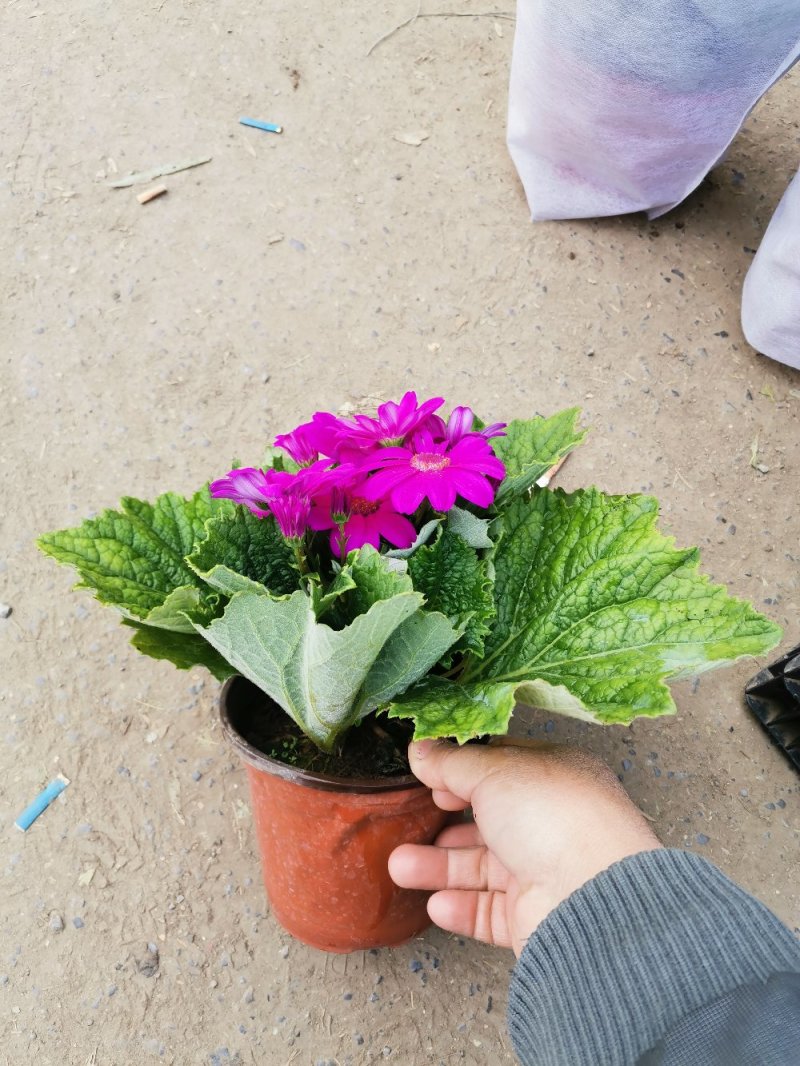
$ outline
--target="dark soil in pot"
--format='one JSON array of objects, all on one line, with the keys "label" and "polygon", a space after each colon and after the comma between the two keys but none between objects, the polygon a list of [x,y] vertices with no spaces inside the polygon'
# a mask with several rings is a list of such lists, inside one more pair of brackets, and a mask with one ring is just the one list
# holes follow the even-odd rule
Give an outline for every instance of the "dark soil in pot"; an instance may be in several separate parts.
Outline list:
[{"label": "dark soil in pot", "polygon": [[233,724],[250,745],[270,758],[302,770],[344,778],[374,778],[406,776],[410,773],[407,757],[407,748],[413,734],[413,725],[410,721],[389,719],[385,716],[369,715],[357,726],[349,730],[340,749],[331,753],[321,752],[288,715],[276,707],[269,697],[246,679],[240,678],[230,694],[228,711]]}]

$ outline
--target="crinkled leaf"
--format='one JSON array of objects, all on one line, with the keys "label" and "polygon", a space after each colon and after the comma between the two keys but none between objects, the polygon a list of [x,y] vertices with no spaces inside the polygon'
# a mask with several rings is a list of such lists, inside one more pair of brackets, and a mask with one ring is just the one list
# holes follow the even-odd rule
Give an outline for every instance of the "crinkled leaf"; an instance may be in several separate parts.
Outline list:
[{"label": "crinkled leaf", "polygon": [[196,666],[206,667],[218,681],[223,681],[235,674],[236,670],[212,647],[197,632],[185,633],[165,630],[131,620],[125,620],[124,624],[131,626],[137,630],[131,640],[132,645],[140,652],[153,658],[169,661],[180,669],[190,669]]},{"label": "crinkled leaf", "polygon": [[143,618],[152,610],[162,604],[171,592],[189,584],[203,588],[203,584],[185,562],[185,558],[205,536],[205,522],[214,515],[232,509],[229,501],[212,499],[204,487],[188,500],[171,492],[160,496],[152,504],[133,498],[123,498],[120,511],[107,510],[79,527],[45,534],[37,542],[40,549],[60,562],[73,566],[82,578],[76,587],[92,589],[100,602],[116,606],[134,617]]},{"label": "crinkled leaf", "polygon": [[456,627],[441,613],[418,610],[397,628],[384,646],[366,678],[360,695],[359,718],[377,708],[381,708],[399,693],[403,692],[427,673],[459,638],[462,629]]},{"label": "crinkled leaf", "polygon": [[484,641],[495,613],[492,591],[492,581],[488,575],[486,562],[479,557],[477,550],[469,545],[463,538],[446,527],[433,545],[422,547],[409,561],[409,572],[414,588],[425,596],[427,609],[441,612],[455,622],[465,622],[465,631],[453,651],[468,651],[479,657],[483,654]]},{"label": "crinkled leaf", "polygon": [[184,633],[196,635],[193,622],[207,624],[218,614],[219,597],[212,594],[204,596],[202,590],[195,586],[183,586],[172,591],[166,598],[164,602],[150,611],[143,621],[149,626]]},{"label": "crinkled leaf", "polygon": [[505,513],[495,555],[497,619],[485,644],[485,658],[468,669],[465,681],[515,682],[518,698],[562,713],[604,722],[628,722],[639,715],[659,715],[675,709],[664,681],[701,672],[727,661],[768,651],[781,638],[780,628],[698,572],[698,550],[680,550],[656,528],[658,501],[646,496],[608,496],[593,488],[572,493],[536,489],[530,499],[513,500]]},{"label": "crinkled leaf", "polygon": [[[289,594],[299,588],[299,575],[293,564],[293,554],[290,546],[281,533],[272,517],[259,518],[244,507],[238,506],[231,512],[220,516],[207,523],[205,538],[187,560],[192,569],[207,583],[228,595],[250,587],[250,582],[259,583],[277,595]],[[236,579],[236,575],[249,580],[241,581]]]},{"label": "crinkled leaf", "polygon": [[353,578],[349,567],[345,566],[337,572],[327,589],[323,589],[317,578],[309,581],[309,589],[316,618],[319,619],[325,615],[341,596],[352,589],[356,588],[356,583]]},{"label": "crinkled leaf", "polygon": [[504,504],[512,497],[526,494],[539,478],[562,457],[574,449],[584,438],[586,431],[578,429],[577,423],[580,412],[580,408],[570,408],[548,418],[536,417],[529,420],[515,420],[508,425],[505,436],[494,438],[491,442],[496,455],[506,466],[506,475],[498,490],[495,502]]},{"label": "crinkled leaf", "polygon": [[442,518],[435,518],[430,520],[422,526],[413,543],[408,548],[400,549],[392,549],[384,553],[385,557],[397,559],[408,559],[419,547],[428,542],[442,521]]},{"label": "crinkled leaf", "polygon": [[376,602],[344,629],[336,630],[316,621],[311,598],[300,590],[288,598],[280,600],[268,594],[238,593],[230,601],[223,616],[199,631],[219,653],[241,673],[275,700],[319,747],[330,752],[339,736],[358,719],[361,688],[384,646],[398,627],[419,609],[423,596],[410,590]]},{"label": "crinkled leaf", "polygon": [[493,542],[489,536],[488,530],[492,520],[479,518],[470,512],[458,507],[453,507],[447,514],[447,523],[450,531],[461,536],[470,547],[478,549],[489,549],[493,547]]},{"label": "crinkled leaf", "polygon": [[415,725],[414,739],[452,737],[462,743],[481,734],[505,734],[514,708],[516,683],[512,682],[497,682],[489,681],[463,685],[441,677],[429,676],[393,701],[387,714],[393,718],[413,718]]},{"label": "crinkled leaf", "polygon": [[355,585],[346,598],[346,610],[349,618],[353,618],[366,612],[373,604],[413,590],[412,581],[404,569],[396,569],[389,560],[369,545],[365,545],[357,551],[349,554],[346,567]]}]

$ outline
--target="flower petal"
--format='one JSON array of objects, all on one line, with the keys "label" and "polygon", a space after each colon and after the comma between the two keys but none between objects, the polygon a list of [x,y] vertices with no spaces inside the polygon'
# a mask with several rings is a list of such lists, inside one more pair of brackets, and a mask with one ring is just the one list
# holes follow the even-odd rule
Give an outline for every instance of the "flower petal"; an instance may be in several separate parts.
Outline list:
[{"label": "flower petal", "polygon": [[438,475],[431,475],[426,478],[425,490],[432,506],[435,510],[444,512],[450,510],[455,503],[457,492],[455,481],[457,474],[447,470]]},{"label": "flower petal", "polygon": [[400,548],[410,547],[414,542],[417,534],[414,525],[404,516],[387,510],[383,510],[374,515],[375,519],[380,519],[380,535],[395,547]]},{"label": "flower petal", "polygon": [[394,488],[391,493],[391,501],[394,508],[402,514],[413,514],[426,495],[425,478],[412,472],[407,474],[403,481]]},{"label": "flower petal", "polygon": [[492,486],[485,477],[471,471],[459,470],[453,472],[453,479],[458,495],[480,507],[488,507],[493,503],[495,494]]}]

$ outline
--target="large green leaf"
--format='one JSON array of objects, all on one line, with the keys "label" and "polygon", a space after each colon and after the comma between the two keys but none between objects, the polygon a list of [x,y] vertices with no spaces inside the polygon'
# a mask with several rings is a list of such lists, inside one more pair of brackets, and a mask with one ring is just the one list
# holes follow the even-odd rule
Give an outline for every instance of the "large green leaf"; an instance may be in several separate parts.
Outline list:
[{"label": "large green leaf", "polygon": [[505,436],[494,438],[492,443],[495,454],[505,463],[506,475],[497,492],[495,504],[504,504],[513,497],[525,494],[543,474],[561,458],[573,450],[583,439],[586,432],[578,429],[577,423],[580,412],[580,408],[570,408],[548,418],[536,417],[529,420],[515,420],[508,425]]},{"label": "large green leaf", "polygon": [[427,673],[458,640],[462,630],[456,627],[441,613],[418,610],[396,629],[384,646],[366,677],[358,701],[358,719],[374,710],[383,707],[398,694],[404,692]]},{"label": "large green leaf", "polygon": [[196,666],[206,667],[218,681],[223,681],[235,674],[236,670],[212,647],[197,632],[189,633],[168,631],[128,619],[123,623],[137,630],[131,640],[132,645],[140,652],[155,659],[167,660],[180,669],[190,669]]},{"label": "large green leaf", "polygon": [[607,496],[592,488],[568,495],[561,491],[535,490],[531,498],[512,501],[505,514],[495,555],[497,619],[486,642],[484,660],[469,666],[464,681],[515,682],[519,699],[563,713],[604,722],[628,722],[638,716],[668,713],[675,709],[664,680],[700,673],[724,662],[766,652],[780,640],[781,629],[699,573],[697,549],[680,550],[656,528],[658,501],[646,496]]},{"label": "large green leaf", "polygon": [[206,536],[187,560],[192,569],[207,583],[227,595],[251,587],[251,582],[258,583],[277,595],[290,594],[298,589],[299,575],[293,564],[292,549],[281,533],[272,517],[259,518],[241,505],[208,522],[206,526]]},{"label": "large green leaf", "polygon": [[37,542],[40,549],[60,562],[73,566],[82,578],[76,587],[92,589],[100,602],[113,605],[134,617],[143,618],[153,609],[162,605],[170,593],[187,585],[203,588],[203,584],[185,562],[185,558],[205,536],[205,522],[214,515],[232,509],[230,501],[217,501],[210,497],[207,488],[203,488],[188,500],[170,492],[160,496],[152,504],[133,498],[123,498],[120,511],[107,510],[78,527],[44,534]]},{"label": "large green leaf", "polygon": [[300,590],[288,598],[279,599],[267,594],[239,592],[230,600],[223,617],[198,630],[223,658],[275,700],[322,750],[331,751],[339,737],[359,718],[360,693],[376,660],[392,634],[421,607],[423,597],[409,590],[378,601],[343,629],[335,630],[316,620],[311,598]]},{"label": "large green leaf", "polygon": [[393,718],[413,718],[415,722],[414,740],[452,736],[461,743],[480,735],[505,733],[514,708],[516,683],[512,682],[495,682],[491,681],[462,685],[450,680],[432,675],[424,679],[393,701],[387,714]]},{"label": "large green leaf", "polygon": [[483,652],[484,640],[489,631],[489,625],[495,614],[491,580],[487,573],[487,564],[460,534],[454,533],[448,525],[432,545],[422,547],[409,559],[408,566],[414,589],[424,594],[428,609],[440,612],[456,623],[464,621],[465,631],[453,651],[468,651],[480,657]]}]

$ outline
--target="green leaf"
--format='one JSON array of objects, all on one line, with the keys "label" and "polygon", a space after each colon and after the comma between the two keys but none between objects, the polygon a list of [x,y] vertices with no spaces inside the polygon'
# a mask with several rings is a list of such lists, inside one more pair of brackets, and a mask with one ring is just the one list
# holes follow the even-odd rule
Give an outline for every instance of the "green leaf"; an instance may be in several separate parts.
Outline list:
[{"label": "green leaf", "polygon": [[353,577],[349,566],[345,566],[337,572],[326,590],[323,590],[318,578],[311,579],[309,583],[309,590],[315,615],[318,620],[325,615],[341,596],[352,589],[356,588],[356,583]]},{"label": "green leaf", "polygon": [[415,725],[414,740],[452,736],[461,743],[480,735],[506,733],[514,707],[516,683],[510,682],[501,683],[489,681],[465,685],[437,676],[429,676],[392,702],[388,714],[391,718],[413,718]]},{"label": "green leaf", "polygon": [[365,545],[356,551],[349,554],[346,566],[354,583],[354,588],[347,596],[346,611],[349,618],[354,618],[366,612],[373,604],[413,590],[412,580],[404,570],[397,569],[394,565],[370,545]]},{"label": "green leaf", "polygon": [[442,522],[442,518],[434,518],[425,523],[420,530],[411,546],[403,549],[392,549],[384,553],[387,558],[406,559],[410,557],[419,547],[428,542],[433,534]]},{"label": "green leaf", "polygon": [[207,522],[205,538],[187,560],[193,571],[204,581],[228,596],[245,589],[253,589],[253,581],[278,595],[286,595],[298,590],[299,576],[293,565],[293,552],[272,517],[259,518],[244,507],[238,506],[232,511]]},{"label": "green leaf", "polygon": [[196,666],[205,666],[217,680],[223,681],[237,672],[196,632],[190,634],[164,630],[130,620],[125,620],[124,624],[137,629],[130,643],[140,652],[152,658],[169,661],[180,669],[190,669]]},{"label": "green leaf", "polygon": [[487,533],[491,523],[491,519],[481,519],[466,510],[454,506],[447,514],[448,530],[462,537],[470,547],[478,549],[490,549],[495,545]]},{"label": "green leaf", "polygon": [[183,586],[172,591],[161,605],[153,608],[143,620],[147,625],[168,630],[196,635],[193,622],[209,623],[218,612],[219,596],[204,596],[200,589],[195,586]]},{"label": "green leaf", "polygon": [[513,500],[502,518],[502,528],[495,556],[497,618],[485,645],[485,660],[468,667],[465,682],[515,683],[518,699],[566,714],[602,722],[628,722],[637,716],[669,713],[675,709],[665,681],[702,672],[726,661],[766,652],[780,640],[781,629],[699,573],[697,549],[680,550],[656,528],[658,501],[646,496],[606,496],[594,488],[571,493],[536,489],[530,499]]},{"label": "green leaf", "polygon": [[495,504],[505,504],[511,497],[525,495],[539,478],[561,458],[573,450],[585,438],[586,432],[578,429],[577,424],[580,408],[570,408],[548,418],[536,417],[529,420],[515,420],[508,425],[505,436],[494,438],[491,442],[496,455],[506,465],[506,475],[497,492]]},{"label": "green leaf", "polygon": [[492,593],[492,582],[487,573],[487,564],[463,538],[446,527],[433,545],[422,547],[409,561],[409,572],[414,588],[425,596],[427,609],[440,612],[455,622],[464,621],[466,630],[453,651],[469,651],[480,658],[495,610]]},{"label": "green leaf", "polygon": [[419,609],[398,627],[387,641],[365,679],[359,698],[359,719],[375,709],[380,708],[399,693],[403,692],[427,673],[459,638],[462,629],[455,628],[443,614]]},{"label": "green leaf", "polygon": [[339,737],[358,719],[360,705],[360,691],[378,656],[394,632],[421,607],[422,595],[409,591],[376,602],[344,629],[336,630],[316,621],[311,598],[301,590],[282,600],[268,594],[236,593],[226,608],[224,615],[206,627],[196,627],[223,658],[277,702],[321,749],[331,751]]},{"label": "green leaf", "polygon": [[228,500],[212,500],[206,487],[187,500],[173,493],[162,494],[152,504],[133,498],[123,498],[120,511],[107,510],[79,527],[45,534],[37,542],[40,549],[62,563],[73,566],[82,578],[76,587],[92,589],[100,602],[116,606],[134,617],[143,618],[153,609],[163,604],[170,593],[186,585],[204,586],[183,559],[205,535],[205,522],[214,515],[228,511],[233,507]]}]

